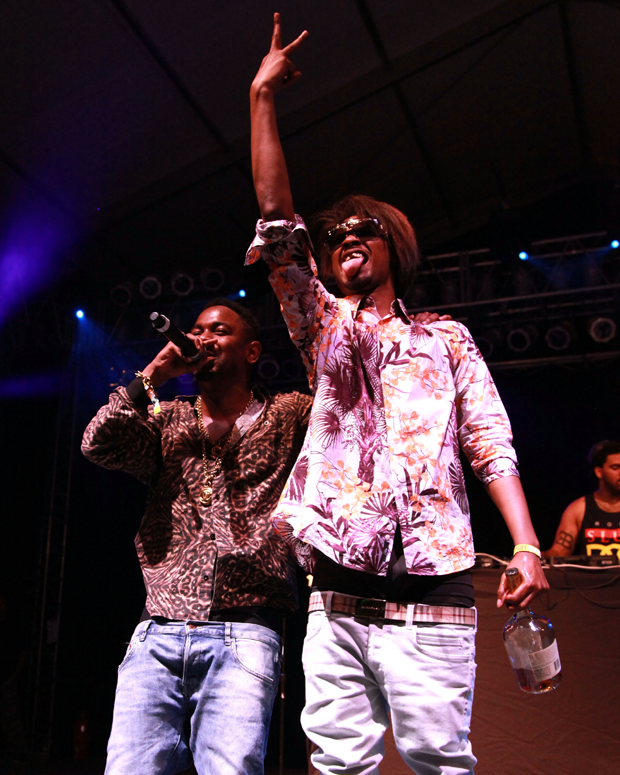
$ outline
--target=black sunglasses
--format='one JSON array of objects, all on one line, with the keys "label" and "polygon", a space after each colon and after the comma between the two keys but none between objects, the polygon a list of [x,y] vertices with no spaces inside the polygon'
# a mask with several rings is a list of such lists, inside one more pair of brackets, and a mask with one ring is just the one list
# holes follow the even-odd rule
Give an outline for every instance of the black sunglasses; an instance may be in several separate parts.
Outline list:
[{"label": "black sunglasses", "polygon": [[365,218],[350,218],[345,222],[337,225],[328,231],[325,238],[325,243],[330,250],[334,250],[341,245],[349,234],[354,234],[358,240],[363,240],[375,238],[388,239],[385,230],[379,220],[373,217]]}]

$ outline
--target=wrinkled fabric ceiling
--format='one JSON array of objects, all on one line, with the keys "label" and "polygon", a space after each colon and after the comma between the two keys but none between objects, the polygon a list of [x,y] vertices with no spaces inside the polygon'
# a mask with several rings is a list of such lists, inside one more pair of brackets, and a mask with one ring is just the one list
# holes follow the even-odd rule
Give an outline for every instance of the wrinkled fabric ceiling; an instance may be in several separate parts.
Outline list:
[{"label": "wrinkled fabric ceiling", "polygon": [[308,215],[346,192],[365,192],[395,204],[409,215],[426,247],[441,243],[486,223],[491,211],[530,204],[579,180],[619,180],[620,3],[590,0],[547,2],[532,0],[284,0],[272,8],[262,2],[240,0],[224,3],[202,0],[4,0],[0,6],[1,45],[0,88],[4,117],[0,125],[0,201],[5,229],[17,212],[40,206],[67,224],[74,267],[86,281],[100,285],[181,267],[195,272],[207,264],[236,272],[258,216],[250,173],[248,90],[254,74],[269,45],[273,9],[281,12],[286,43],[306,28],[311,34],[294,59],[303,77],[279,98],[280,124],[298,211]]}]

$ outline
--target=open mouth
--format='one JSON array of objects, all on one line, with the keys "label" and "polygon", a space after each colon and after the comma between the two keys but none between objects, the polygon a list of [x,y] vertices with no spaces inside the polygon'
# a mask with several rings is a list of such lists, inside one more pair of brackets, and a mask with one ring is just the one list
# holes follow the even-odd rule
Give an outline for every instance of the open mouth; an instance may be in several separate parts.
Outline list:
[{"label": "open mouth", "polygon": [[345,252],[341,261],[341,267],[347,278],[351,278],[357,275],[364,264],[368,262],[369,258],[368,253],[357,248],[349,251]]}]

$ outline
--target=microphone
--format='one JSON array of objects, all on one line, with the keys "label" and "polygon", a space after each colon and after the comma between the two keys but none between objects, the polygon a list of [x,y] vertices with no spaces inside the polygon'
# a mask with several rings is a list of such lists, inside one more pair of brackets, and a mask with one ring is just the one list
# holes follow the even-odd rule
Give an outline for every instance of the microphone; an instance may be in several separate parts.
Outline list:
[{"label": "microphone", "polygon": [[151,312],[150,317],[151,322],[156,331],[161,333],[180,349],[183,356],[193,361],[199,360],[204,354],[198,349],[193,341],[181,330],[176,326],[164,315],[157,312]]}]

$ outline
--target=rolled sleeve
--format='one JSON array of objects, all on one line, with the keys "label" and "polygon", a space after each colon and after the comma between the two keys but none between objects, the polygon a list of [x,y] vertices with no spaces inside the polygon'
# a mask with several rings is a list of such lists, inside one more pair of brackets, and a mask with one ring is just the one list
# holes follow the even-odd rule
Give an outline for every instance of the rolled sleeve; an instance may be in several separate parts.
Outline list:
[{"label": "rolled sleeve", "polygon": [[505,476],[518,476],[516,453],[512,445],[512,432],[509,419],[491,375],[470,334],[464,327],[455,324],[455,336],[453,342],[453,357],[456,364],[455,379],[457,392],[456,403],[459,440],[476,476],[485,484]]},{"label": "rolled sleeve", "polygon": [[514,476],[519,477],[516,459],[504,458],[498,458],[491,461],[485,466],[478,470],[478,478],[486,485],[490,484],[494,480],[509,476]]},{"label": "rolled sleeve", "polygon": [[269,280],[277,298],[292,341],[300,352],[306,368],[311,389],[315,389],[317,382],[317,365],[319,358],[318,348],[322,333],[339,309],[336,300],[325,288],[318,277],[316,264],[312,255],[312,245],[305,223],[297,215],[294,221],[258,221],[256,236],[246,255],[246,266],[261,258],[267,263],[270,271]]},{"label": "rolled sleeve", "polygon": [[313,275],[317,276],[317,270],[315,262],[311,254],[312,245],[307,228],[301,216],[297,215],[293,221],[286,220],[266,221],[259,219],[256,226],[256,235],[246,253],[245,265],[250,265],[262,258],[269,264],[284,265],[291,263],[300,263],[298,258],[303,255],[303,262],[307,264]]}]

